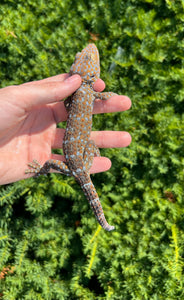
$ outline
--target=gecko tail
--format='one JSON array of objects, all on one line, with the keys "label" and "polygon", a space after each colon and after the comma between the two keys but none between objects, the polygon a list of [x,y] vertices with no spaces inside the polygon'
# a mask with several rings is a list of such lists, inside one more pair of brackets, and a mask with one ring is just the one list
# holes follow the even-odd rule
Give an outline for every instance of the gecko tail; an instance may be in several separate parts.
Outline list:
[{"label": "gecko tail", "polygon": [[111,231],[115,229],[115,227],[108,224],[108,223],[103,212],[103,209],[100,202],[98,195],[92,182],[90,178],[89,179],[89,180],[83,184],[80,182],[81,187],[93,211],[98,222],[102,227],[104,229],[107,231]]},{"label": "gecko tail", "polygon": [[108,222],[107,222],[104,214],[103,211],[99,198],[96,198],[89,201],[89,202],[92,209],[98,222],[102,227],[104,229],[107,231],[111,231],[115,229],[115,227],[108,224]]}]

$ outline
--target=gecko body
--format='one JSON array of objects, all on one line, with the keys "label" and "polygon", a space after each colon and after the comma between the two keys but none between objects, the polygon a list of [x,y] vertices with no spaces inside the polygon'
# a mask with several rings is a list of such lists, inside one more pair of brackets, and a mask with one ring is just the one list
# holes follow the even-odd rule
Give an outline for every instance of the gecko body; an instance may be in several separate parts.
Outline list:
[{"label": "gecko body", "polygon": [[30,169],[26,170],[26,173],[35,173],[35,177],[43,174],[47,174],[51,168],[57,170],[66,175],[73,176],[80,185],[93,211],[98,222],[105,230],[110,231],[114,229],[114,226],[109,225],[106,220],[103,211],[97,192],[91,180],[89,170],[92,165],[94,155],[100,156],[100,153],[94,142],[90,140],[90,136],[92,125],[92,112],[95,99],[100,99],[105,100],[116,94],[109,92],[105,92],[103,93],[95,92],[93,88],[93,83],[100,77],[100,70],[99,55],[97,47],[93,44],[90,44],[80,52],[76,54],[75,60],[71,67],[70,72],[71,75],[78,74],[82,77],[82,83],[79,89],[70,97],[65,100],[65,107],[68,113],[67,124],[63,142],[63,150],[66,161],[64,162],[57,160],[53,160],[51,159],[45,162],[42,167],[36,160],[29,164]]}]

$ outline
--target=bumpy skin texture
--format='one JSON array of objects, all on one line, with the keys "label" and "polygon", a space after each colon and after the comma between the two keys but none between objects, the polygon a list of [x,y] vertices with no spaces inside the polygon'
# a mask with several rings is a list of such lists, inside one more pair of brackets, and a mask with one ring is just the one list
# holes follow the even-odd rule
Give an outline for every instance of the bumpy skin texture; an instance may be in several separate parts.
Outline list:
[{"label": "bumpy skin texture", "polygon": [[92,85],[100,77],[100,72],[99,55],[97,47],[93,44],[89,44],[82,52],[76,54],[75,60],[71,67],[70,72],[71,75],[78,74],[82,77],[82,83],[80,87],[72,96],[65,100],[65,104],[68,114],[68,118],[63,144],[63,149],[66,161],[64,162],[57,160],[49,160],[45,162],[43,166],[42,166],[35,160],[28,165],[32,168],[25,171],[28,173],[35,173],[36,177],[42,174],[47,174],[51,168],[59,171],[63,174],[70,176],[74,176],[76,180],[80,185],[93,211],[98,222],[105,230],[110,231],[114,229],[114,226],[110,226],[107,222],[105,218],[101,204],[94,186],[90,177],[89,170],[93,161],[94,155],[100,156],[100,153],[94,142],[90,139],[90,135],[92,124],[92,112],[95,99],[100,99],[105,100],[116,94],[111,92],[99,93],[94,91]]}]

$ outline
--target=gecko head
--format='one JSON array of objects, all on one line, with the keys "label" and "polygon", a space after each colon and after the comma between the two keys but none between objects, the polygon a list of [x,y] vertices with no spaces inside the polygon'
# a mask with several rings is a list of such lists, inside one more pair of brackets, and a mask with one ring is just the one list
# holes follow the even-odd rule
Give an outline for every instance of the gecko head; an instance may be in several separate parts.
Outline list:
[{"label": "gecko head", "polygon": [[80,52],[76,54],[75,60],[71,67],[70,72],[71,75],[75,74],[79,74],[82,78],[84,83],[85,82],[92,83],[96,81],[99,77],[100,76],[100,72],[99,55],[97,47],[93,44],[90,44]]}]

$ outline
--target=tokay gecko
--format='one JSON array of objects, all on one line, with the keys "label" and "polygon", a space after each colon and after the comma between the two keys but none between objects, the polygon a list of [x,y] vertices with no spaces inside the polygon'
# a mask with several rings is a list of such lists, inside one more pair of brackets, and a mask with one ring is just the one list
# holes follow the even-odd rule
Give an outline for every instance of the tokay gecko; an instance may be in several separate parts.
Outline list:
[{"label": "tokay gecko", "polygon": [[98,222],[105,230],[110,231],[114,229],[114,226],[109,225],[106,220],[103,211],[98,195],[90,177],[89,170],[93,162],[94,155],[100,156],[99,150],[92,139],[90,141],[90,136],[92,124],[92,112],[95,99],[105,100],[116,94],[111,92],[95,92],[93,88],[93,83],[99,78],[100,74],[99,53],[95,44],[90,44],[80,52],[76,54],[75,60],[70,69],[70,75],[79,74],[82,79],[82,83],[79,89],[70,97],[65,100],[65,107],[68,113],[67,124],[63,142],[63,150],[66,162],[51,159],[45,162],[42,167],[36,160],[29,164],[30,169],[26,170],[26,173],[35,173],[35,177],[40,175],[49,173],[51,168],[59,171],[63,174],[74,177],[81,187],[93,211]]}]

